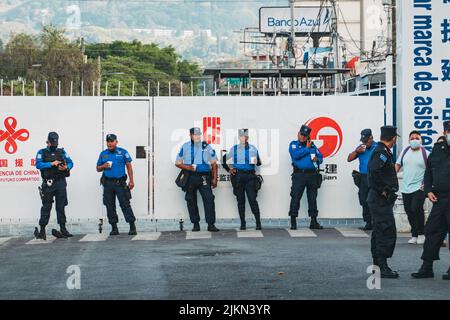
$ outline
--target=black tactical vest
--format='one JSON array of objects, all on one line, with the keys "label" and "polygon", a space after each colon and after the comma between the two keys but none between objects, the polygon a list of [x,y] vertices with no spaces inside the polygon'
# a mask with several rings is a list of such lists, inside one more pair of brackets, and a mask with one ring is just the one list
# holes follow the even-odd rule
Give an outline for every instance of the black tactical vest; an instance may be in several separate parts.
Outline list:
[{"label": "black tactical vest", "polygon": [[[60,171],[59,172],[58,167],[53,167],[49,168],[41,169],[41,174],[42,178],[47,180],[50,179],[56,180],[54,179],[64,178],[69,176],[69,171]],[[47,149],[43,149],[43,162],[50,162],[59,161],[65,163],[64,156],[64,149],[59,149],[59,148],[54,151],[51,151]]]}]

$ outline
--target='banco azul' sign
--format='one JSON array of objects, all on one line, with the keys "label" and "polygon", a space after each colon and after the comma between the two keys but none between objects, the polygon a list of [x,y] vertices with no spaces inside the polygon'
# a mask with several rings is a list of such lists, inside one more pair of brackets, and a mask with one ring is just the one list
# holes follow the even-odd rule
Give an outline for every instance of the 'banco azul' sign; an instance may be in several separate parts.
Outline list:
[{"label": "'banco azul' sign", "polygon": [[[310,33],[330,33],[332,7],[296,7],[294,11],[294,25],[296,34],[303,34],[307,35]],[[262,7],[260,10],[260,32],[272,34],[273,33],[280,33],[291,32],[291,12],[289,7]]]}]

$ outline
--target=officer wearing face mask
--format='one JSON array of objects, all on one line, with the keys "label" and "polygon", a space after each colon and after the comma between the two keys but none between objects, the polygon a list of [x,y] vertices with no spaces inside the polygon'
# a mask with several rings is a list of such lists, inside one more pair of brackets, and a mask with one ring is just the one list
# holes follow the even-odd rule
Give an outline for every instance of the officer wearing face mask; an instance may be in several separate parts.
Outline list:
[{"label": "officer wearing face mask", "polygon": [[[428,198],[433,204],[433,206],[425,227],[425,240],[422,257],[423,263],[418,272],[412,274],[413,278],[434,278],[433,266],[433,262],[439,259],[439,254],[440,248],[447,234],[450,230],[450,120],[444,123],[444,137],[439,138],[438,142],[434,146],[428,158],[425,174],[424,183],[424,191]],[[444,280],[450,280],[450,267],[446,274],[442,275]]]},{"label": "officer wearing face mask", "polygon": [[367,200],[372,217],[373,231],[371,237],[371,251],[373,259],[373,264],[379,266],[382,278],[398,278],[398,273],[390,269],[387,263],[387,259],[392,257],[395,248],[397,233],[393,210],[394,204],[397,198],[396,192],[399,190],[395,167],[394,157],[391,151],[397,140],[397,128],[392,126],[385,126],[381,128],[381,134],[380,141],[372,154],[368,164],[368,176],[369,194]]},{"label": "officer wearing face mask", "polygon": [[60,226],[60,233],[57,233],[58,237],[73,237],[66,228],[66,223],[65,208],[68,203],[66,186],[67,188],[66,177],[70,177],[70,171],[73,167],[73,163],[71,159],[63,148],[58,148],[59,140],[59,135],[55,132],[49,132],[47,142],[47,147],[38,151],[36,158],[36,168],[41,171],[41,175],[43,182],[41,187],[39,188],[42,201],[41,216],[39,221],[40,231],[35,230],[35,236],[39,239],[46,240],[46,227],[49,221],[53,200],[55,204],[57,216],[57,222]]}]

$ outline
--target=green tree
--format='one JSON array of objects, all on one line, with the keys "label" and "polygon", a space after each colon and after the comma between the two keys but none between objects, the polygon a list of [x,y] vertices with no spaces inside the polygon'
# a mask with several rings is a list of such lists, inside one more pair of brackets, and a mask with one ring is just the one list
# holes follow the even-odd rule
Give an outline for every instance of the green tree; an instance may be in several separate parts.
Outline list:
[{"label": "green tree", "polygon": [[155,44],[143,44],[136,40],[131,42],[115,41],[109,44],[101,43],[91,44],[86,47],[86,53],[90,59],[102,58],[101,69],[103,82],[107,81],[111,86],[107,92],[114,95],[117,94],[118,83],[121,82],[121,95],[126,91],[128,95],[132,90],[133,81],[135,84],[135,94],[140,95],[146,95],[148,92],[148,85],[150,81],[151,94],[155,94],[158,82],[160,87],[160,94],[168,94],[170,82],[171,93],[175,94],[179,94],[181,89],[180,81],[187,83],[198,77],[201,73],[199,66],[186,60],[182,60],[173,47],[160,48]]}]

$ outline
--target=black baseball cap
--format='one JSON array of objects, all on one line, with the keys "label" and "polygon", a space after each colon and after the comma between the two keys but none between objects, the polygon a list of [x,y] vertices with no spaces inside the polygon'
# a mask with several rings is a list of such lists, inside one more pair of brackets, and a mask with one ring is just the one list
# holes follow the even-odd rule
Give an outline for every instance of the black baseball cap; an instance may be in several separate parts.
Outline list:
[{"label": "black baseball cap", "polygon": [[367,129],[369,128],[362,130],[361,133],[361,137],[360,141],[363,142],[367,142],[372,135],[372,133],[371,129]]},{"label": "black baseball cap", "polygon": [[106,137],[106,141],[108,142],[112,142],[117,140],[117,136],[114,134],[108,134]]},{"label": "black baseball cap", "polygon": [[238,131],[238,135],[239,137],[243,136],[247,136],[248,138],[249,134],[248,129],[239,129]]},{"label": "black baseball cap", "polygon": [[312,130],[309,126],[305,125],[302,125],[299,132],[300,134],[305,136],[309,136]]},{"label": "black baseball cap", "polygon": [[190,129],[190,134],[193,135],[201,135],[202,133],[200,128],[198,127],[194,127]]},{"label": "black baseball cap", "polygon": [[55,132],[50,132],[48,135],[48,142],[53,146],[57,146],[59,141],[59,135]]},{"label": "black baseball cap", "polygon": [[446,121],[443,123],[444,131],[450,131],[450,121]]}]

